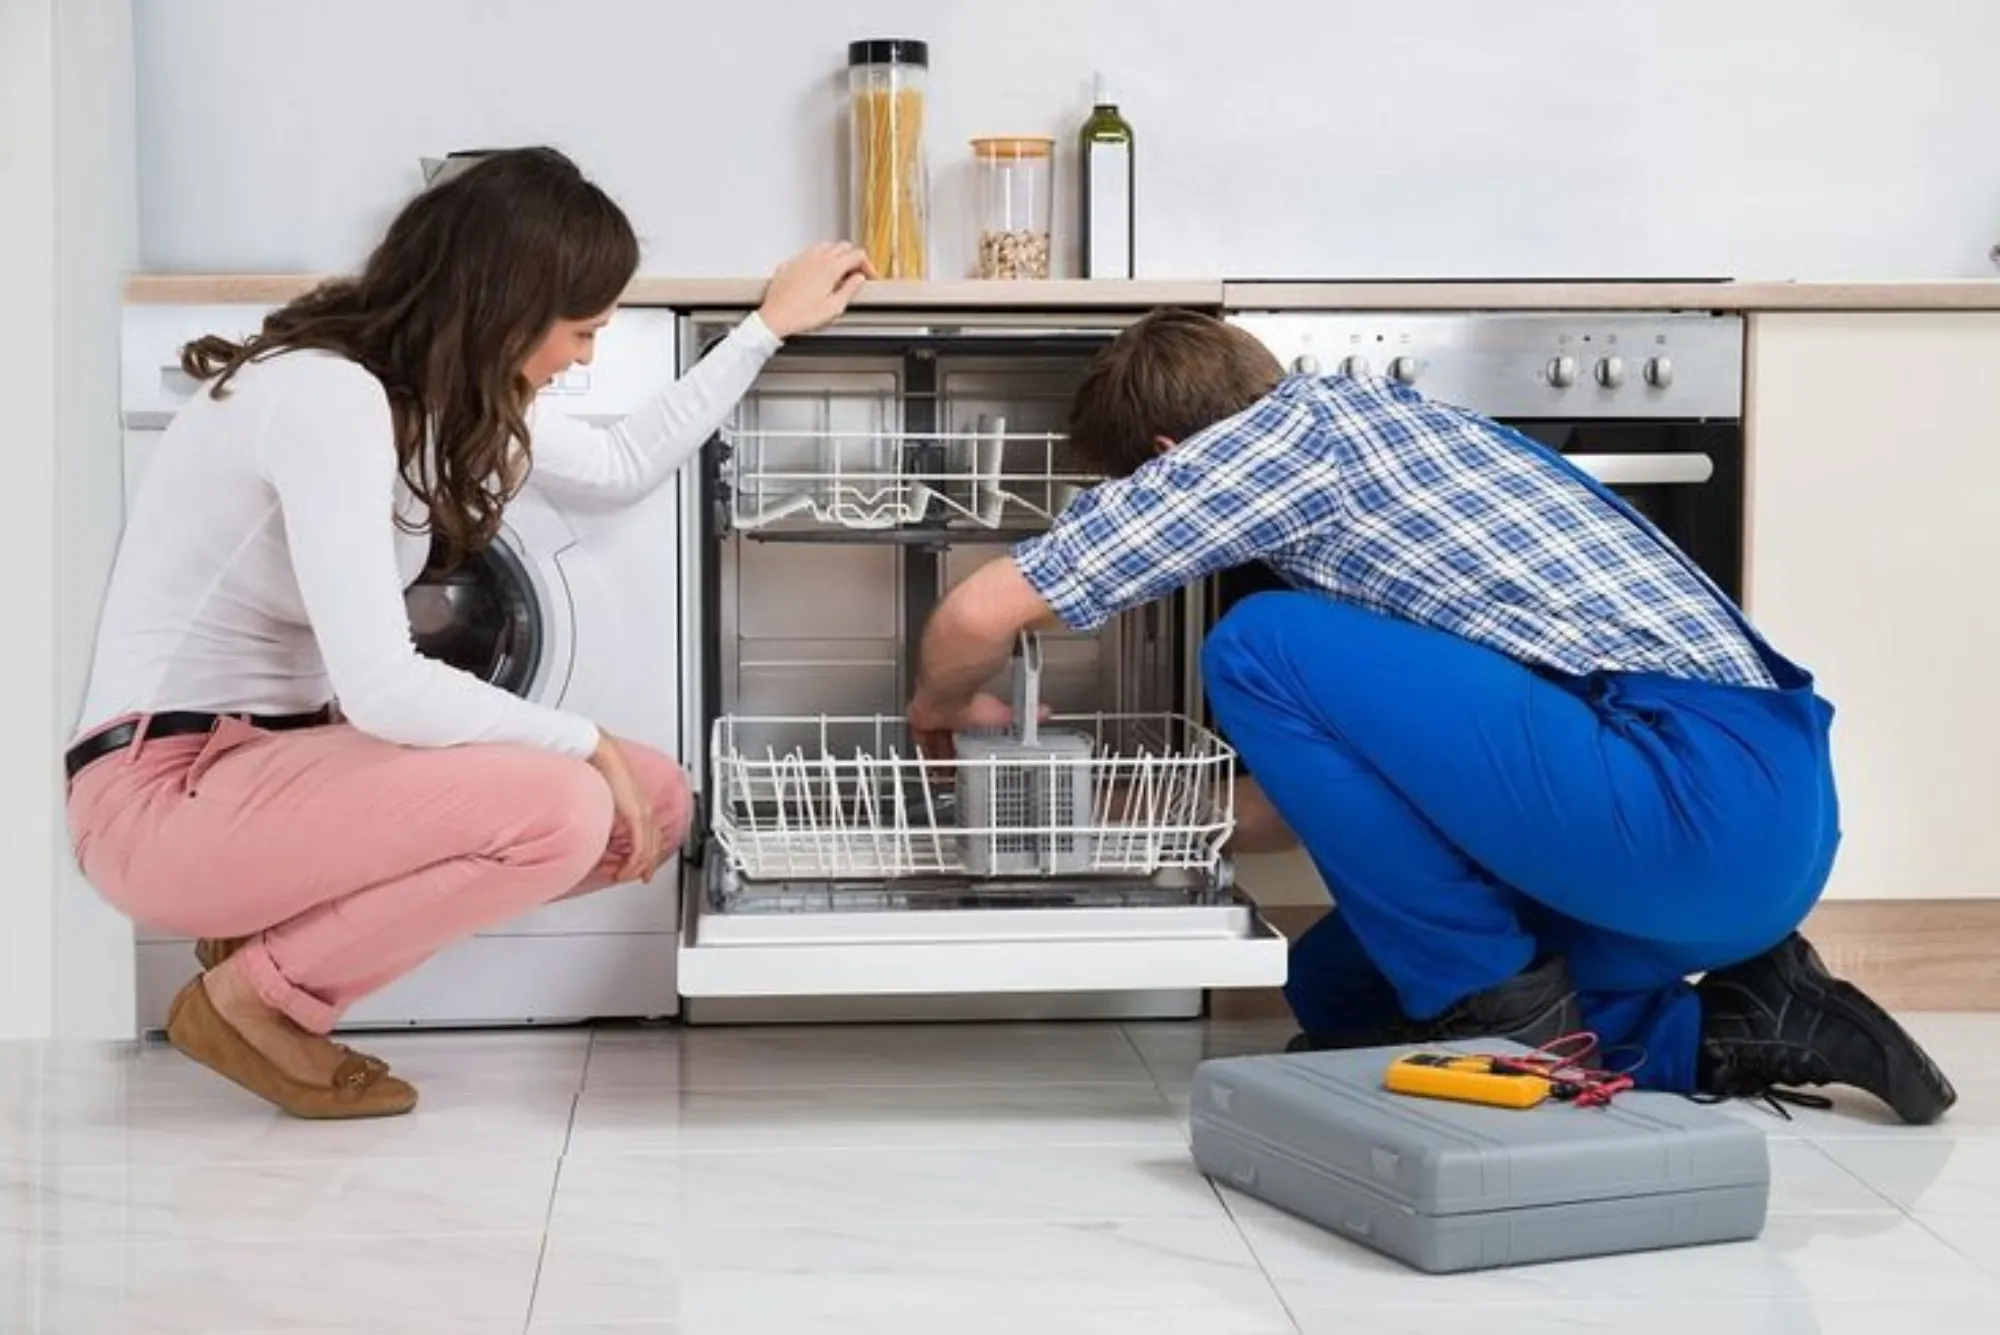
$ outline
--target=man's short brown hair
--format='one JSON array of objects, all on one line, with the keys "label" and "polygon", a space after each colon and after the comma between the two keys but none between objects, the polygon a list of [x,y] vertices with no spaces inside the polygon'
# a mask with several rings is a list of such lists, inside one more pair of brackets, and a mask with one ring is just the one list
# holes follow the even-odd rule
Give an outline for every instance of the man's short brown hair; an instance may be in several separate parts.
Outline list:
[{"label": "man's short brown hair", "polygon": [[1250,333],[1211,315],[1184,309],[1166,309],[1153,312],[1125,330],[1096,357],[1074,396],[1069,436],[1076,462],[1112,477],[1128,476],[1156,455],[1158,437],[1178,442],[1215,423],[1236,415],[1270,393],[1282,378],[1282,368],[1269,350]]}]

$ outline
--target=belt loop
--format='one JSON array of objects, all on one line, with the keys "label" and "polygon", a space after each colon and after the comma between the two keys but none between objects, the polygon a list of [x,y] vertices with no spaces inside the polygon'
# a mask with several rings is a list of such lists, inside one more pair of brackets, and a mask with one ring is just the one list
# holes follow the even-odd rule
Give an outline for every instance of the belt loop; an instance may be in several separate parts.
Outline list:
[{"label": "belt loop", "polygon": [[147,742],[152,716],[151,712],[140,715],[135,722],[135,731],[131,744],[124,749],[125,754],[121,762],[127,766],[136,763]]}]

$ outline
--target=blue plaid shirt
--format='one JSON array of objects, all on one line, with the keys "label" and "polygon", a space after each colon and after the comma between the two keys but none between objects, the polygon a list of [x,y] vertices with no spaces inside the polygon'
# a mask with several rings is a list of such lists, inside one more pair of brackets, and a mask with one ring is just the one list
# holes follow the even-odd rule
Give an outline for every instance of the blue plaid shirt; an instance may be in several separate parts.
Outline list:
[{"label": "blue plaid shirt", "polygon": [[1158,598],[1213,572],[1261,559],[1291,585],[1461,636],[1529,664],[1580,677],[1597,671],[1654,672],[1687,679],[1756,687],[1775,684],[1753,640],[1720,591],[1641,517],[1601,495],[1555,452],[1505,427],[1381,380],[1295,376],[1243,413],[1199,432],[1125,479],[1108,482],[1080,496],[1046,533],[1018,545],[1012,554],[1027,580],[1069,627],[1090,631],[1120,611]]}]

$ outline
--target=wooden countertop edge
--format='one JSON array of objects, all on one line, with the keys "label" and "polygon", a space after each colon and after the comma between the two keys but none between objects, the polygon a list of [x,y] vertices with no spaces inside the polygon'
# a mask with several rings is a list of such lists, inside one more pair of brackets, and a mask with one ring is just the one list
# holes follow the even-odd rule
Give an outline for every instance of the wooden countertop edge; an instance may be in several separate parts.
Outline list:
[{"label": "wooden countertop edge", "polygon": [[[1144,309],[1168,304],[1220,308],[1224,286],[1219,280],[1058,280],[1039,282],[958,280],[931,282],[883,281],[869,284],[857,300],[857,306],[881,308],[1068,309]],[[134,304],[182,304],[281,303],[323,281],[324,275],[238,274],[145,274],[130,276],[125,285],[125,301]],[[623,299],[625,304],[700,309],[753,307],[761,298],[766,279],[693,279],[640,276],[630,285]]]},{"label": "wooden countertop edge", "polygon": [[[1347,311],[1498,310],[1975,311],[2000,311],[2000,280],[1969,279],[1912,282],[1542,283],[1396,282],[1392,283],[1288,282],[1141,279],[1028,282],[939,281],[870,283],[856,304],[864,307],[918,309],[1143,309],[1165,305],[1256,310],[1314,309]],[[271,274],[142,274],[127,279],[124,296],[130,304],[279,304],[311,288],[320,276]],[[702,309],[751,307],[761,298],[762,279],[640,277],[627,289],[626,304]]]},{"label": "wooden countertop edge", "polygon": [[1968,279],[1903,282],[1546,283],[1411,282],[1407,283],[1225,282],[1224,305],[1233,310],[1580,310],[1895,311],[2000,310],[2000,280]]}]

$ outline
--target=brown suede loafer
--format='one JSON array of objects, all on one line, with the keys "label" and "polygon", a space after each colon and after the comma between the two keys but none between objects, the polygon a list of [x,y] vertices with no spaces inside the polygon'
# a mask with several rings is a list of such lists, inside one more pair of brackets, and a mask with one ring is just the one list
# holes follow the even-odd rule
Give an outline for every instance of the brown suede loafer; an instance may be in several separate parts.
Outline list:
[{"label": "brown suede loafer", "polygon": [[243,943],[243,938],[222,939],[218,938],[203,938],[195,942],[194,952],[203,971],[214,969],[235,953]]},{"label": "brown suede loafer", "polygon": [[169,1012],[166,1034],[173,1046],[187,1056],[295,1117],[318,1120],[372,1118],[406,1114],[417,1105],[417,1089],[364,1057],[349,1055],[342,1061],[327,1085],[315,1085],[292,1077],[248,1043],[215,1008],[199,976],[188,983],[176,997]]},{"label": "brown suede loafer", "polygon": [[[247,938],[203,938],[196,941],[194,952],[203,971],[213,970],[235,954]],[[366,1063],[384,1073],[391,1069],[390,1063],[380,1058],[337,1043],[342,1052]]]}]

